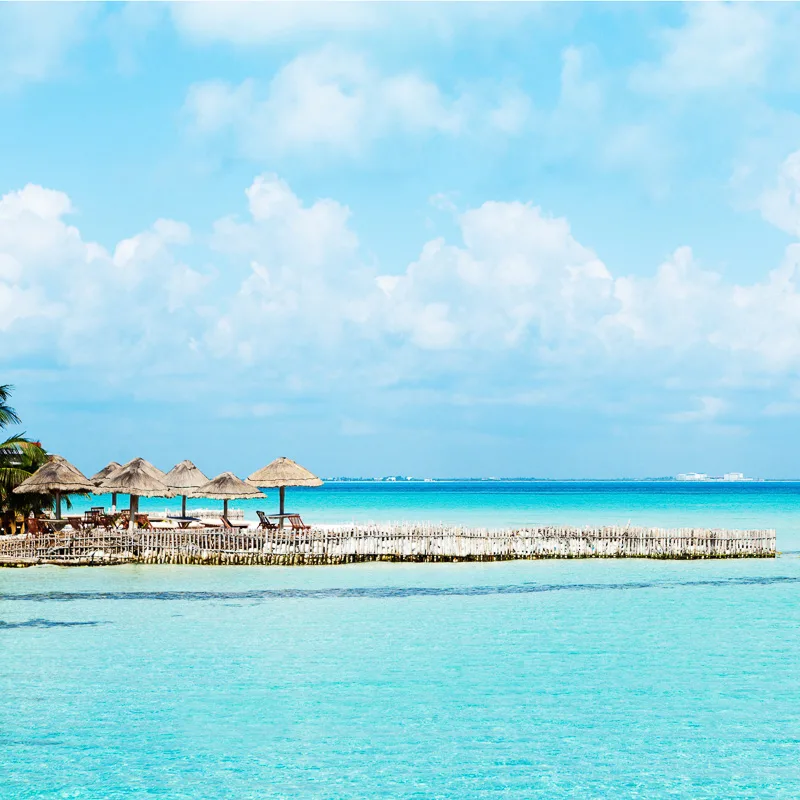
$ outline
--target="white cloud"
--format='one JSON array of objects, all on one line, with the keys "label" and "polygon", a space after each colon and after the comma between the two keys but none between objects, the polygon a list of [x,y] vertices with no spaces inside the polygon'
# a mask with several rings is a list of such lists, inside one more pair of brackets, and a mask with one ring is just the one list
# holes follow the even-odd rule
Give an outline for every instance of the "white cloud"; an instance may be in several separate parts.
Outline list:
[{"label": "white cloud", "polygon": [[699,402],[699,408],[691,410],[674,413],[668,416],[671,421],[685,423],[704,422],[708,422],[717,418],[726,406],[725,401],[720,398],[712,396],[703,396],[698,398]]},{"label": "white cloud", "polygon": [[215,80],[193,85],[188,92],[184,109],[191,127],[196,133],[206,135],[231,131],[243,153],[258,160],[276,154],[321,147],[339,153],[355,155],[377,138],[400,133],[408,135],[459,135],[469,126],[510,134],[520,133],[528,112],[526,98],[521,92],[499,91],[499,101],[467,94],[447,95],[434,83],[414,71],[384,75],[361,55],[335,47],[326,47],[315,52],[299,55],[280,69],[266,87],[248,79],[237,85]]},{"label": "white cloud", "polygon": [[49,78],[63,68],[64,61],[69,51],[84,39],[89,25],[98,11],[91,3],[1,3],[0,8],[0,90],[16,88],[25,83],[39,81]]},{"label": "white cloud", "polygon": [[380,9],[369,3],[287,2],[242,3],[220,2],[179,2],[171,4],[171,13],[175,26],[184,36],[197,43],[223,42],[243,46],[255,46],[285,38],[289,35],[311,31],[361,31],[373,28],[381,23]]},{"label": "white cloud", "polygon": [[800,149],[790,155],[781,165],[776,186],[762,193],[759,204],[764,219],[784,231],[795,237],[800,238]]},{"label": "white cloud", "polygon": [[9,335],[4,355],[8,359],[39,350],[68,364],[103,363],[110,376],[146,363],[155,356],[160,362],[169,350],[176,356],[186,347],[194,316],[184,301],[201,287],[204,278],[176,259],[171,249],[189,240],[188,227],[170,220],[159,220],[148,230],[119,243],[112,254],[94,242],[84,240],[79,230],[63,219],[73,210],[69,196],[33,184],[0,197],[0,301],[4,326]]},{"label": "white cloud", "polygon": [[706,2],[686,4],[686,23],[681,27],[664,30],[661,35],[664,53],[659,63],[639,65],[631,74],[632,87],[642,91],[669,94],[675,93],[713,91],[723,88],[741,88],[759,84],[763,79],[770,54],[770,47],[774,34],[771,12],[758,4]]},{"label": "white cloud", "polygon": [[459,216],[465,247],[448,246],[442,239],[427,243],[419,259],[401,276],[383,276],[379,285],[390,300],[383,315],[391,331],[406,333],[417,346],[432,349],[471,347],[482,349],[531,345],[530,335],[555,347],[577,335],[611,296],[612,278],[596,255],[573,239],[567,220],[547,217],[540,209],[529,204],[488,202]]},{"label": "white cloud", "polygon": [[323,391],[332,383],[362,387],[449,376],[453,395],[516,398],[567,401],[570,386],[584,385],[593,376],[607,384],[617,374],[699,398],[699,408],[678,411],[673,421],[709,420],[724,410],[723,386],[788,381],[800,365],[800,244],[789,246],[783,264],[756,283],[737,285],[698,263],[688,247],[679,248],[650,275],[619,275],[575,235],[566,219],[552,216],[528,202],[488,202],[455,215],[460,241],[437,238],[424,244],[417,259],[396,274],[386,274],[363,257],[347,206],[327,197],[305,202],[277,175],[263,174],[246,191],[248,214],[218,219],[209,241],[214,251],[201,257],[215,266],[201,272],[179,258],[180,247],[205,241],[176,220],[160,220],[107,251],[66,221],[73,203],[62,193],[31,185],[0,198],[0,317],[6,338],[5,361],[40,352],[62,363],[100,369],[107,380],[179,369],[199,376],[213,374],[223,366],[229,377],[254,375],[272,391],[221,413],[254,416],[269,414],[287,391]]}]

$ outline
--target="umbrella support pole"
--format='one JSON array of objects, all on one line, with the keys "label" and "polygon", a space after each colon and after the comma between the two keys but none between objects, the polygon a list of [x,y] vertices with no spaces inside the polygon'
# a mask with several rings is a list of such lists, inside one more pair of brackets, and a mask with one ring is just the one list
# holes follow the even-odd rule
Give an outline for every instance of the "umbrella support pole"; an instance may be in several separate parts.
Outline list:
[{"label": "umbrella support pole", "polygon": [[130,517],[129,522],[129,533],[133,533],[135,529],[136,525],[135,517],[138,510],[138,496],[134,495],[130,495],[130,504],[129,513]]}]

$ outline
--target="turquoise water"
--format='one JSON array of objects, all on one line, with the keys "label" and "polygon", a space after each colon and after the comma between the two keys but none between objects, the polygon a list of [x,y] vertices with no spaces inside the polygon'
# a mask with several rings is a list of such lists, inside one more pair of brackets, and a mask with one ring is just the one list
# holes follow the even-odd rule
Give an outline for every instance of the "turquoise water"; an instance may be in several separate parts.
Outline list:
[{"label": "turquoise water", "polygon": [[[536,523],[593,524],[636,524],[673,527],[688,526],[742,528],[776,528],[779,546],[784,549],[800,549],[800,483],[705,483],[699,484],[668,482],[467,482],[459,483],[329,483],[317,489],[287,489],[287,509],[299,511],[310,522],[390,521],[413,520],[488,526],[526,525]],[[263,501],[236,501],[231,506],[243,508],[247,519],[256,519],[255,510],[261,508],[277,512],[277,491],[269,491]],[[180,509],[180,500],[141,499],[142,510]],[[100,502],[110,506],[110,497],[75,502],[79,510]],[[189,508],[222,506],[219,501],[189,500]],[[120,504],[125,505],[128,499],[120,497]]]},{"label": "turquoise water", "polygon": [[688,798],[800,798],[800,602],[800,557],[704,562],[584,561],[287,568],[120,567],[0,569],[0,798],[149,798],[211,800],[282,798]]}]

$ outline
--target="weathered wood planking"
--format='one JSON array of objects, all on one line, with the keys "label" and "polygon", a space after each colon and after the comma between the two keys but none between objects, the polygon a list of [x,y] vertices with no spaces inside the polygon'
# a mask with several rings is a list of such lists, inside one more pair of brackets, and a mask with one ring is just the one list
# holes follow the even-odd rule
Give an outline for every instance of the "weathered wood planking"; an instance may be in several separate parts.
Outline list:
[{"label": "weathered wood planking", "polygon": [[102,529],[25,538],[8,537],[0,540],[0,566],[21,566],[46,563],[73,565],[126,563],[295,565],[308,564],[337,564],[367,561],[487,561],[548,558],[656,558],[673,559],[769,557],[776,556],[776,534],[774,530],[720,530],[695,528],[665,529],[634,527],[593,527],[543,526],[520,529],[479,529],[423,523],[383,525],[357,525],[337,529],[320,527],[304,533],[247,531],[233,532],[220,529],[189,530],[109,531]]}]

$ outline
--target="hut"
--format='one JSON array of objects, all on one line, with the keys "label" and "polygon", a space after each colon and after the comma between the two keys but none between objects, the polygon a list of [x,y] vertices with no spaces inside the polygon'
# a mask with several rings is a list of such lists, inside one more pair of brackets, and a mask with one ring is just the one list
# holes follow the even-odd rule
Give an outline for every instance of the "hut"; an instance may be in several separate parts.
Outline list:
[{"label": "hut", "polygon": [[191,495],[194,490],[208,483],[209,479],[189,460],[184,460],[177,465],[165,475],[163,482],[177,493],[181,493],[182,501],[182,517],[186,518],[186,505],[187,495]]},{"label": "hut", "polygon": [[50,494],[55,495],[56,506],[55,511],[57,519],[61,519],[61,499],[63,494],[78,494],[91,493],[95,487],[79,470],[59,455],[52,455],[47,462],[14,489],[14,493],[27,493]]},{"label": "hut", "polygon": [[158,478],[154,467],[142,458],[136,458],[112,473],[100,484],[93,489],[96,494],[119,493],[130,495],[130,515],[129,528],[132,532],[135,525],[135,515],[138,510],[138,500],[140,496],[151,497],[173,497],[175,493],[162,480]]},{"label": "hut", "polygon": [[264,496],[259,489],[241,480],[231,472],[224,472],[193,491],[190,496],[195,497],[223,500],[223,516],[228,517],[228,501],[234,499],[251,499]]},{"label": "hut", "polygon": [[[105,467],[92,476],[90,480],[95,486],[99,486],[104,480],[117,470],[121,468],[121,466],[118,462],[112,461]],[[112,513],[116,511],[117,495],[116,493],[112,493]]]},{"label": "hut", "polygon": [[323,485],[323,481],[309,471],[292,460],[285,457],[281,457],[276,459],[268,465],[250,475],[246,481],[252,485],[262,488],[279,488],[279,503],[281,522],[285,513],[285,488],[289,486],[295,487],[299,486],[316,487]]}]

